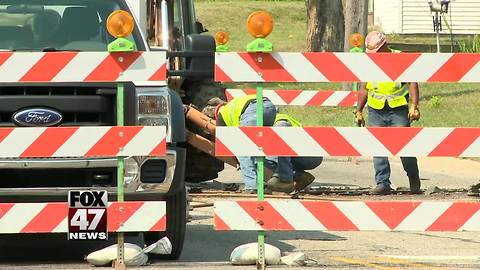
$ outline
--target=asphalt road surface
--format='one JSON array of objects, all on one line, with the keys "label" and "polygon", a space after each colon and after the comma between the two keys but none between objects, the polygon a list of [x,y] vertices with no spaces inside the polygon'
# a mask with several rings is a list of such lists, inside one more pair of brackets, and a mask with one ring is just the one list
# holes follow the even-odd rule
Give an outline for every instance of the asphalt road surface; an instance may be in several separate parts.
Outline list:
[{"label": "asphalt road surface", "polygon": [[[430,233],[416,232],[276,232],[267,234],[267,242],[277,247],[285,254],[292,252],[304,252],[308,255],[307,267],[272,266],[268,269],[381,269],[386,270],[409,269],[480,269],[480,234],[476,232]],[[50,236],[44,235],[16,236],[0,237],[0,269],[24,270],[57,269],[89,269],[94,268],[84,261],[85,254],[111,243],[88,243],[68,242],[65,235]],[[229,264],[230,253],[236,247],[243,244],[256,241],[256,234],[252,232],[215,232],[212,226],[212,207],[202,207],[191,212],[192,220],[189,224],[184,251],[180,260],[173,262],[155,262],[146,266],[132,269],[255,269],[255,266],[235,267]],[[465,187],[478,182],[477,172],[480,168],[480,163],[467,160],[438,159],[434,162],[427,160],[420,160],[424,188],[432,184],[441,187]],[[362,159],[355,163],[342,159],[332,159],[327,161],[313,173],[321,184],[373,186],[373,171],[371,160]],[[396,186],[405,186],[406,178],[397,160],[392,162],[392,180]],[[229,182],[240,182],[239,173],[232,169],[228,169],[219,177],[220,181]],[[127,241],[141,244],[138,237],[132,235]],[[448,195],[432,198],[444,200],[452,198]],[[395,199],[410,198],[396,195]],[[368,199],[382,198],[370,195]],[[422,194],[414,199],[422,199]],[[203,199],[213,201],[215,198]]]},{"label": "asphalt road surface", "polygon": [[[279,248],[285,254],[291,252],[305,252],[308,256],[308,269],[383,269],[387,270],[408,269],[480,269],[480,235],[476,233],[459,232],[455,233],[416,233],[384,232],[347,232],[337,233],[315,232],[276,232],[267,234],[267,242]],[[255,266],[241,267],[230,266],[228,262],[231,251],[238,245],[255,241],[256,237],[255,232],[215,232],[212,228],[211,208],[202,208],[193,212],[193,219],[188,229],[184,252],[180,260],[176,262],[158,262],[134,269],[255,269]],[[61,239],[24,238],[1,241],[2,261],[0,269],[23,269],[27,270],[54,269],[91,269],[92,267],[83,261],[83,256],[91,249],[95,249],[95,245],[81,245]],[[270,269],[287,268],[283,266]]]}]

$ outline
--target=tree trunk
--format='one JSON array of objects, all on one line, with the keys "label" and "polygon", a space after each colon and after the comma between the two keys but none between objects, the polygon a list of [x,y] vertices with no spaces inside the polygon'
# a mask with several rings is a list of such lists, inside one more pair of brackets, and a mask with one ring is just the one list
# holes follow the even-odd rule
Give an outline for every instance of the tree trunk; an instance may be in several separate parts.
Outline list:
[{"label": "tree trunk", "polygon": [[356,33],[360,33],[364,37],[366,36],[368,28],[368,0],[346,0],[345,11],[345,34],[344,51],[347,52],[349,51],[351,47],[348,40],[351,34]]},{"label": "tree trunk", "polygon": [[341,0],[305,0],[307,15],[307,51],[343,51],[344,35],[344,25],[343,6]]},{"label": "tree trunk", "polygon": [[[354,33],[360,33],[365,38],[367,33],[368,27],[368,0],[346,0],[345,7],[345,27],[344,50],[345,52],[349,52],[351,48],[349,41],[350,35]],[[343,90],[347,91],[351,91],[355,86],[351,83],[343,83]]]}]

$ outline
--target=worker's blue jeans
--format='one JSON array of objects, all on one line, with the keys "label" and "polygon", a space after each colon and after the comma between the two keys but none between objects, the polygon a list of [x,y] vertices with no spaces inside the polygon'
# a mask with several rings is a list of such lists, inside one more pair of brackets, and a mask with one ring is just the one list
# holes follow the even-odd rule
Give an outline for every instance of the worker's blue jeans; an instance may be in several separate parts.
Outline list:
[{"label": "worker's blue jeans", "polygon": [[[241,170],[242,172],[246,190],[257,190],[257,174],[256,157],[237,157],[239,161]],[[257,106],[256,102],[252,102],[247,106],[245,110],[241,116],[240,122],[240,126],[257,126],[256,106]],[[276,109],[272,102],[268,99],[263,101],[263,118],[264,126],[273,126],[276,115]]]},{"label": "worker's blue jeans", "polygon": [[[306,170],[310,170],[315,168],[319,166],[323,161],[323,157],[267,157],[265,165],[274,171],[274,172],[278,174],[280,181],[286,182],[290,182],[299,177]],[[287,127],[291,127],[291,124],[287,121],[278,121],[275,126]]]},{"label": "worker's blue jeans", "polygon": [[[408,117],[408,106],[401,107],[392,109],[386,104],[382,110],[378,110],[368,107],[368,126],[373,127],[409,127],[410,123]],[[377,184],[383,184],[387,186],[391,186],[390,177],[391,171],[389,162],[387,157],[374,157],[373,159],[375,171],[375,180]],[[408,177],[410,178],[419,179],[419,171],[416,157],[401,157],[401,161],[404,169],[406,172]]]},{"label": "worker's blue jeans", "polygon": [[268,157],[266,161],[266,166],[273,170],[277,174],[281,182],[290,182],[300,177],[302,173],[306,170],[310,170],[314,169],[320,165],[323,161],[323,157]]}]

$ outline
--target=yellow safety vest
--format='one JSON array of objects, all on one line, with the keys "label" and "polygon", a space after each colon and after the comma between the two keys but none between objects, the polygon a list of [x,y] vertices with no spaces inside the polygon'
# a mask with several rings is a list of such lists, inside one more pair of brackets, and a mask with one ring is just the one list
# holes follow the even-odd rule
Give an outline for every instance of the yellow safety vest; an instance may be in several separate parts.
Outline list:
[{"label": "yellow safety vest", "polygon": [[[405,96],[409,93],[408,85],[407,83],[393,82],[368,82],[366,86],[368,93],[368,98],[367,103],[371,108],[379,110],[383,109],[386,101],[387,101],[390,108],[394,108],[402,106],[408,105],[408,101]],[[399,53],[402,51],[390,49],[394,53]]]},{"label": "yellow safety vest", "polygon": [[219,113],[222,117],[224,122],[225,122],[226,126],[233,127],[240,127],[240,121],[241,115],[246,107],[251,101],[256,99],[256,95],[246,95],[239,97],[235,98],[223,106],[219,109]]},{"label": "yellow safety vest", "polygon": [[301,127],[302,125],[299,121],[288,115],[284,114],[277,114],[275,120],[275,124],[279,121],[288,121],[291,125],[293,127]]},{"label": "yellow safety vest", "polygon": [[374,109],[380,110],[384,108],[386,100],[388,103],[389,107],[394,108],[402,106],[409,104],[405,96],[409,93],[408,88],[406,83],[403,84],[399,82],[378,82],[380,83],[373,82],[369,82],[366,86],[368,93],[368,98],[367,102],[370,107]]}]

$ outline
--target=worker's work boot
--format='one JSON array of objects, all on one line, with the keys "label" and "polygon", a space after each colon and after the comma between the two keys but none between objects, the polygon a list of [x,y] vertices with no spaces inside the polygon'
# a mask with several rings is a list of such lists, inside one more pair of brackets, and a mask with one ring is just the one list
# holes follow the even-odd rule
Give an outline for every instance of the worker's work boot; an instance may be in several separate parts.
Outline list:
[{"label": "worker's work boot", "polygon": [[377,185],[371,192],[371,194],[376,195],[387,195],[391,194],[391,190],[390,186],[380,183],[381,184],[377,184]]},{"label": "worker's work boot", "polygon": [[294,176],[295,190],[297,191],[301,191],[303,190],[315,180],[315,177],[311,174],[307,172],[303,172],[299,174]]},{"label": "worker's work boot", "polygon": [[422,193],[421,189],[421,185],[420,178],[409,178],[410,190],[410,194],[420,194]]},{"label": "worker's work boot", "polygon": [[273,170],[272,170],[269,168],[265,167],[264,170],[264,179],[270,179],[273,175],[274,174]]},{"label": "worker's work boot", "polygon": [[269,189],[273,191],[280,192],[290,193],[295,190],[295,185],[293,181],[281,181],[278,175],[273,175],[269,180],[267,183],[268,190]]}]

